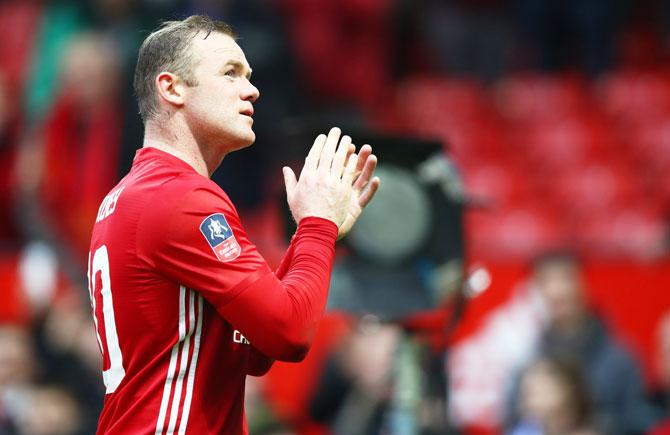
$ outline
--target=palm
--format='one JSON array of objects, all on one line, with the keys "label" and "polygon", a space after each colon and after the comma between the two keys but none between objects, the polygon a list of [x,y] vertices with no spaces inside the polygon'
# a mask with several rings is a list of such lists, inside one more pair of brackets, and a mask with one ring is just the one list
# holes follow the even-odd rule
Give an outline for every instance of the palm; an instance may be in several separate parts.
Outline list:
[{"label": "palm", "polygon": [[363,208],[360,204],[360,192],[353,191],[347,215],[344,221],[339,229],[338,238],[344,237],[352,228],[355,223],[362,212]]},{"label": "palm", "polygon": [[377,163],[375,155],[371,155],[371,147],[365,144],[361,149],[357,157],[358,158],[356,171],[359,175],[354,179],[352,192],[347,215],[343,223],[339,226],[338,238],[342,238],[350,231],[365,207],[373,197],[379,186],[380,182],[378,177],[371,178]]}]

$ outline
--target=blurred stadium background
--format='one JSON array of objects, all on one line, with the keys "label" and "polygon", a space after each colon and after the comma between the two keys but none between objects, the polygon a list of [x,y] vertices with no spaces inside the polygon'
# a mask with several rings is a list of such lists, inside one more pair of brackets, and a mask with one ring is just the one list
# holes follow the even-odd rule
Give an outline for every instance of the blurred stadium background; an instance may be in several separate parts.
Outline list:
[{"label": "blurred stadium background", "polygon": [[[670,352],[670,41],[670,3],[660,0],[87,0],[3,0],[0,7],[0,434],[92,434],[103,396],[98,349],[90,316],[85,274],[89,234],[101,198],[128,169],[143,134],[131,87],[136,51],[144,36],[161,21],[201,12],[232,23],[254,71],[254,83],[262,93],[256,109],[257,144],[226,159],[214,178],[236,202],[251,237],[271,264],[279,263],[285,244],[279,200],[283,188],[278,165],[286,162],[284,131],[292,120],[318,116],[324,129],[336,124],[383,134],[440,141],[462,176],[465,195],[464,230],[467,303],[455,329],[445,330],[442,320],[451,314],[455,297],[401,325],[436,357],[438,376],[445,384],[435,403],[445,411],[448,424],[427,424],[419,405],[409,426],[388,423],[403,383],[394,381],[399,331],[368,317],[361,322],[344,312],[329,313],[308,359],[299,365],[277,364],[266,378],[249,380],[247,410],[252,434],[483,433],[535,434],[544,424],[546,433],[670,433]],[[532,374],[560,373],[561,364],[538,364],[533,355],[551,327],[551,312],[536,305],[539,255],[558,251],[575,253],[581,268],[574,277],[564,270],[554,278],[585,290],[588,309],[631,359],[630,370],[639,370],[641,403],[620,405],[622,414],[642,407],[636,424],[617,423],[594,391],[585,392],[590,417],[584,427],[547,432],[550,418],[537,407],[561,414],[558,404],[528,405],[515,409],[512,384],[524,366],[536,367]],[[345,393],[319,397],[342,386],[365,392],[355,402]],[[327,373],[334,360],[346,382],[334,382]],[[610,385],[638,374],[622,370],[607,378]],[[416,383],[421,399],[431,378],[428,373]],[[357,416],[380,424],[347,426]],[[582,366],[582,384],[590,384],[592,373]]]}]

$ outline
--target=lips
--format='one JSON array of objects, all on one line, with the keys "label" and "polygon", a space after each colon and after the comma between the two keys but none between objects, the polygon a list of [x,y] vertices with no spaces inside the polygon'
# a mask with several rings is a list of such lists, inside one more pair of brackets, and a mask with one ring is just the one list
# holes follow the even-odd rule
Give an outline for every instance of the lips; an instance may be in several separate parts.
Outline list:
[{"label": "lips", "polygon": [[251,117],[253,116],[254,112],[253,108],[249,108],[241,111],[240,114]]}]

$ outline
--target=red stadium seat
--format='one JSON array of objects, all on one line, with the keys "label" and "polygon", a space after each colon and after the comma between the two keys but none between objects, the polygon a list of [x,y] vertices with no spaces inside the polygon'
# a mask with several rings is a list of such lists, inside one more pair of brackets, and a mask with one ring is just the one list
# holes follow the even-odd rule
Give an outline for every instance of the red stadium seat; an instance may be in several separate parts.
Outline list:
[{"label": "red stadium seat", "polygon": [[399,86],[396,95],[396,106],[399,111],[407,116],[412,127],[420,132],[430,132],[450,127],[455,127],[464,122],[478,121],[486,116],[486,95],[482,87],[473,81],[448,79],[436,77],[418,77],[406,81]]},{"label": "red stadium seat", "polygon": [[528,198],[529,193],[528,184],[522,176],[509,165],[503,165],[492,162],[487,162],[472,167],[464,168],[463,173],[465,190],[468,197],[486,201],[498,207],[501,206],[505,207],[519,203]]},{"label": "red stadium seat", "polygon": [[[652,210],[670,206],[670,184],[666,180],[670,165],[670,120],[669,82],[664,81],[662,74],[616,73],[605,78],[594,88],[589,89],[582,78],[568,75],[554,76],[531,74],[515,75],[503,80],[490,92],[470,81],[430,77],[413,78],[397,88],[395,108],[388,110],[387,122],[404,126],[406,132],[442,139],[462,171],[467,194],[498,208],[489,214],[478,212],[468,218],[468,238],[473,255],[488,258],[526,258],[544,247],[570,244],[573,240],[590,253],[612,248],[611,233],[622,234],[621,228],[639,223],[637,242],[616,241],[616,252],[641,252],[644,240],[654,250],[650,234],[657,234],[659,221],[644,214],[635,214],[631,204],[641,203]],[[605,223],[600,217],[617,214],[617,220]]]},{"label": "red stadium seat", "polygon": [[483,212],[470,212],[466,218],[466,238],[468,242],[469,256],[471,260],[526,261],[544,251],[565,244],[564,231],[559,220],[547,210],[537,207],[521,207],[497,210],[489,213]]},{"label": "red stadium seat", "polygon": [[617,167],[606,162],[596,162],[583,166],[573,168],[564,175],[555,179],[553,183],[552,199],[560,205],[565,215],[580,219],[585,216],[602,213],[615,208],[624,207],[632,202],[638,192],[637,186],[633,174],[621,167]]},{"label": "red stadium seat", "polygon": [[587,105],[586,92],[581,78],[572,76],[553,76],[533,74],[522,74],[502,80],[497,86],[494,92],[494,99],[497,110],[504,118],[517,122],[524,122],[541,119],[556,119],[581,113]]},{"label": "red stadium seat", "polygon": [[596,88],[596,98],[601,108],[610,116],[620,122],[629,122],[640,120],[662,119],[670,113],[670,83],[667,77],[660,73],[614,72],[604,77]]},{"label": "red stadium seat", "polygon": [[560,172],[580,164],[602,153],[606,139],[600,135],[596,127],[574,118],[561,118],[563,119],[549,120],[525,125],[526,136],[519,136],[520,145],[524,146],[528,154],[529,163],[543,171]]},{"label": "red stadium seat", "polygon": [[639,261],[649,260],[660,257],[667,251],[666,242],[669,235],[667,226],[659,213],[652,209],[640,206],[636,207],[627,207],[601,214],[591,216],[587,219],[580,221],[578,226],[574,228],[576,236],[580,246],[585,253],[601,259],[633,259]]},{"label": "red stadium seat", "polygon": [[471,80],[454,79],[426,76],[412,78],[402,83],[396,92],[394,110],[388,110],[385,116],[386,121],[392,120],[403,125],[407,133],[436,138],[443,140],[449,151],[453,155],[461,162],[477,161],[503,153],[501,129],[495,119],[485,92],[482,86]]},{"label": "red stadium seat", "polygon": [[661,169],[670,170],[670,117],[656,122],[647,122],[639,124],[634,130],[634,136],[628,138],[632,141],[628,143],[631,152],[637,159],[643,169]]}]

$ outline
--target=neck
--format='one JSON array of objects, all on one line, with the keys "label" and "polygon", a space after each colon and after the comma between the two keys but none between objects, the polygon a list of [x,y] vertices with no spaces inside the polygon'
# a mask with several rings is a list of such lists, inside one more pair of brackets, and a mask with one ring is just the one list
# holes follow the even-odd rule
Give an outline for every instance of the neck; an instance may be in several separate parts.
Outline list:
[{"label": "neck", "polygon": [[164,126],[155,121],[151,121],[146,124],[143,147],[153,147],[170,154],[182,160],[191,166],[195,171],[204,176],[210,178],[215,170],[220,164],[225,156],[225,153],[207,146],[198,142],[198,141],[189,129],[179,128],[175,128],[168,125]]},{"label": "neck", "polygon": [[554,326],[555,330],[559,331],[562,336],[567,337],[571,337],[583,334],[584,333],[584,329],[587,325],[587,316],[584,314],[576,314],[571,317],[555,321]]}]

